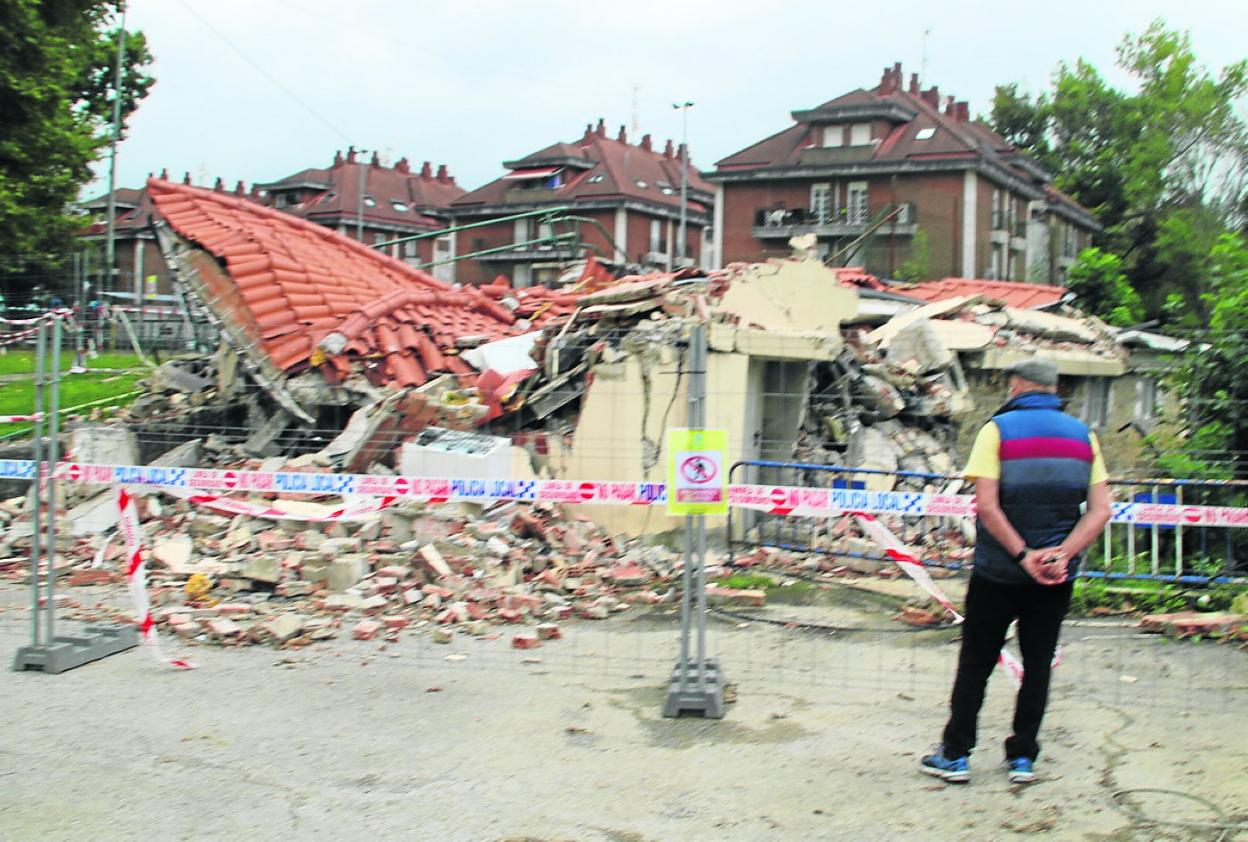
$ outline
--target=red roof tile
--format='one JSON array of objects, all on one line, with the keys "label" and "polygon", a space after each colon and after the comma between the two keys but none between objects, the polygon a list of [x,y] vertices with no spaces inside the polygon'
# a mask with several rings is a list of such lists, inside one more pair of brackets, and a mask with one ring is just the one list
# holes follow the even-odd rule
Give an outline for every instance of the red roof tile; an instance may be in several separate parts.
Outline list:
[{"label": "red roof tile", "polygon": [[[231,195],[151,178],[146,186],[158,210],[175,232],[223,261],[235,289],[227,291],[242,301],[241,326],[280,370],[287,371],[310,362],[318,343],[333,333],[346,340],[345,355],[379,361],[371,376],[378,382],[402,386],[418,385],[437,372],[473,373],[453,352],[458,338],[478,335],[494,341],[519,332],[514,314],[476,288],[459,289],[328,229]],[[341,360],[333,359],[332,366],[343,374]]]},{"label": "red roof tile", "polygon": [[946,278],[941,280],[920,283],[912,285],[891,287],[891,291],[931,302],[967,295],[982,294],[989,300],[1001,302],[1008,306],[1024,309],[1032,309],[1051,305],[1059,301],[1066,291],[1061,287],[1019,282],[956,278]]},{"label": "red roof tile", "polygon": [[[452,201],[452,210],[469,213],[474,206],[491,206],[507,203],[509,191],[517,188],[516,180],[565,169],[564,161],[571,160],[576,166],[567,166],[561,186],[553,188],[551,202],[634,199],[674,208],[680,206],[680,151],[669,147],[661,150],[652,148],[648,135],[644,137],[641,145],[630,144],[625,137],[610,138],[600,131],[586,129],[585,135],[573,144],[558,143],[507,164],[512,172]],[[714,187],[702,177],[690,161],[686,172],[689,191],[713,194]],[[694,208],[703,214],[706,208]]]}]

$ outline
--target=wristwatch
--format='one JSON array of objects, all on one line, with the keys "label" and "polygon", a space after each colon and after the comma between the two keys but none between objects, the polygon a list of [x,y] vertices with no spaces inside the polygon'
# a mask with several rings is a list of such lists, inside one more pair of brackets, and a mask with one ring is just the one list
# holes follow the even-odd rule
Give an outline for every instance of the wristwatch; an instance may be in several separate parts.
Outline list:
[{"label": "wristwatch", "polygon": [[1018,565],[1024,559],[1028,552],[1030,552],[1030,548],[1026,547],[1021,550],[1013,557],[1013,561]]}]

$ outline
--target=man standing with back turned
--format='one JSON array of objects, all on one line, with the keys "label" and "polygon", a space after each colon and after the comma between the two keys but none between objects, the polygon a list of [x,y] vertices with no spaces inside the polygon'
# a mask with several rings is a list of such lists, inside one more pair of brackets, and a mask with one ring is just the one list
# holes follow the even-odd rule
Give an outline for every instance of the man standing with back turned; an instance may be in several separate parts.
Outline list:
[{"label": "man standing with back turned", "polygon": [[988,678],[994,669],[1011,621],[1017,619],[1024,674],[1017,698],[1011,736],[1004,743],[1010,781],[1025,784],[1035,780],[1033,765],[1040,752],[1037,737],[1048,699],[1051,665],[1081,555],[1102,530],[1110,515],[1108,477],[1096,437],[1083,422],[1063,412],[1056,391],[1058,372],[1055,363],[1033,357],[1007,368],[1009,400],[978,433],[965,473],[976,480],[977,532],[973,571],[968,587],[960,656],[950,704],[951,712],[940,747],[920,761],[922,771],[950,782],[966,782],[970,780],[969,756],[976,744],[977,722]]}]

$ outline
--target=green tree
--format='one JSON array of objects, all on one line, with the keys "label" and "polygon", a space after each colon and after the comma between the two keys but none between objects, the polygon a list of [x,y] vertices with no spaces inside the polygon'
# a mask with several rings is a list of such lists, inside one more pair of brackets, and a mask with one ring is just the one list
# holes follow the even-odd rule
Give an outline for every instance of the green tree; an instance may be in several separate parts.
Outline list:
[{"label": "green tree", "polygon": [[1091,247],[1080,253],[1075,264],[1068,271],[1066,287],[1076,295],[1076,304],[1084,310],[1099,317],[1108,323],[1123,327],[1140,323],[1143,312],[1140,297],[1131,286],[1122,270],[1122,260],[1116,255]]},{"label": "green tree", "polygon": [[930,275],[930,247],[926,231],[921,227],[917,227],[911,241],[908,258],[897,267],[897,277],[903,280],[912,282],[928,279]]},{"label": "green tree", "polygon": [[1172,389],[1183,398],[1187,431],[1186,453],[1174,457],[1194,468],[1197,474],[1208,477],[1229,476],[1248,479],[1248,319],[1248,239],[1242,234],[1228,233],[1220,236],[1209,252],[1208,290],[1202,295],[1208,312],[1207,327],[1197,333],[1173,378]]},{"label": "green tree", "polygon": [[1104,227],[1093,245],[1122,257],[1123,270],[1151,316],[1163,316],[1163,302],[1177,290],[1192,307],[1203,308],[1200,266],[1193,266],[1193,254],[1207,259],[1209,244],[1220,232],[1242,226],[1248,187],[1248,127],[1235,105],[1248,91],[1248,64],[1241,61],[1214,73],[1197,63],[1188,35],[1170,30],[1157,20],[1141,35],[1125,38],[1118,49],[1118,65],[1132,76],[1138,90],[1125,92],[1110,85],[1095,67],[1084,61],[1059,65],[1049,90],[1033,97],[1010,85],[998,86],[991,121],[997,130],[1052,171],[1057,186],[1091,209]]},{"label": "green tree", "polygon": [[[92,178],[90,167],[108,144],[114,92],[114,67],[120,0],[0,0],[0,28],[5,34],[0,51],[0,112],[4,115],[0,138],[0,276],[11,293],[21,291],[25,279],[52,271],[70,248],[73,235],[82,222],[71,210],[82,186]],[[146,71],[152,60],[142,33],[126,32],[127,61],[123,69],[122,119],[133,112],[154,81]]]}]

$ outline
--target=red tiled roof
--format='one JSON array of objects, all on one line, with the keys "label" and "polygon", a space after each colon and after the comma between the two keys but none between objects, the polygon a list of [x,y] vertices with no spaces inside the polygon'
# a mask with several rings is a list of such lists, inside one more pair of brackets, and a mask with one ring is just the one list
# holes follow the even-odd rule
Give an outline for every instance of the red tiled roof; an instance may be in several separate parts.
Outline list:
[{"label": "red tiled roof", "polygon": [[940,301],[960,296],[980,294],[993,301],[1001,302],[1008,306],[1023,309],[1032,309],[1051,305],[1059,301],[1066,291],[1061,287],[1029,283],[993,280],[954,278],[946,278],[941,280],[920,283],[912,285],[890,287],[892,291],[929,302]]},{"label": "red tiled roof", "polygon": [[350,362],[370,361],[369,377],[380,384],[416,386],[436,372],[472,373],[472,369],[453,353],[457,338],[480,335],[494,341],[518,332],[513,313],[473,287],[458,289],[328,229],[232,195],[151,179],[146,186],[157,208],[174,231],[224,262],[232,288],[223,292],[242,302],[242,326],[277,368],[286,372],[311,362],[319,343],[333,333],[345,341],[345,350],[325,361],[342,375],[351,369]]},{"label": "red tiled roof", "polygon": [[[515,180],[524,170],[557,169],[547,163],[553,158],[573,158],[585,163],[581,166],[565,168],[565,183],[553,190],[552,203],[564,203],[579,200],[606,200],[628,198],[678,208],[680,204],[680,158],[677,150],[656,150],[649,147],[649,137],[644,138],[641,146],[616,138],[610,138],[597,131],[587,130],[584,136],[573,144],[557,143],[508,164],[514,171],[452,201],[451,206],[458,211],[469,211],[474,206],[490,206],[507,203],[507,193],[516,186]],[[690,162],[688,169],[688,185],[691,190],[712,194],[714,189]]]},{"label": "red tiled roof", "polygon": [[391,167],[383,166],[375,159],[368,163],[339,155],[328,169],[309,168],[271,183],[258,185],[271,194],[302,187],[316,187],[324,191],[301,203],[283,208],[286,213],[315,221],[328,221],[345,215],[355,220],[360,208],[360,176],[364,177],[364,197],[374,200],[372,206],[363,205],[365,223],[382,223],[394,226],[427,229],[442,225],[425,214],[446,208],[466,191],[441,167],[436,174],[427,163],[420,171],[412,172],[405,158]]}]

